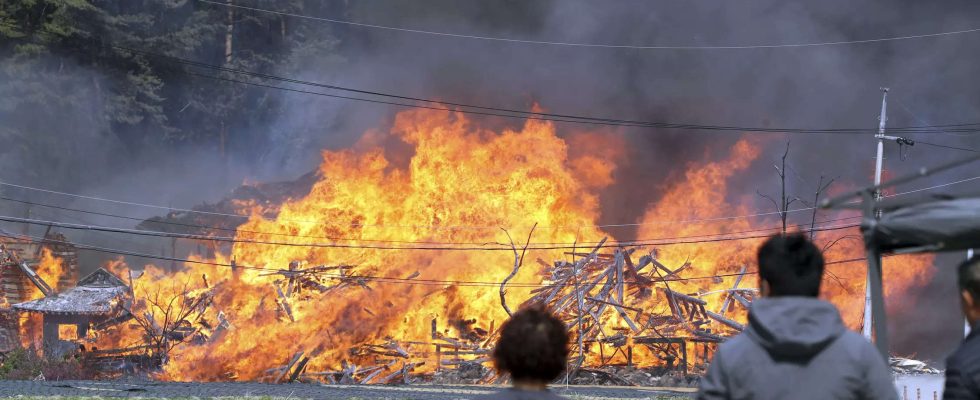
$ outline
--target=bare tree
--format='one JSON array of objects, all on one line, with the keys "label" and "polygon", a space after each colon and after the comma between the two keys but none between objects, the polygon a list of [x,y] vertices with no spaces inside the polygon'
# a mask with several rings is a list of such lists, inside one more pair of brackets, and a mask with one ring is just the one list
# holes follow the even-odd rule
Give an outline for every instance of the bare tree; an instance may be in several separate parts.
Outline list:
[{"label": "bare tree", "polygon": [[505,296],[506,294],[505,287],[506,283],[518,273],[520,267],[522,266],[524,257],[534,231],[536,229],[537,223],[535,223],[530,230],[528,237],[521,252],[519,254],[513,239],[507,230],[503,228],[501,228],[507,236],[510,242],[515,258],[514,267],[510,274],[501,282],[499,293],[502,306],[509,316],[513,314],[507,305]]},{"label": "bare tree", "polygon": [[786,189],[786,160],[790,147],[790,141],[787,141],[787,145],[781,160],[781,165],[774,165],[775,168],[780,179],[781,188],[780,197],[780,201],[778,202],[770,196],[764,194],[757,190],[758,195],[769,200],[774,204],[781,219],[782,225],[782,233],[786,235],[787,229],[787,216],[790,205],[800,199],[795,197],[791,199],[787,196]]},{"label": "bare tree", "polygon": [[[757,190],[757,194],[773,203],[781,217],[783,234],[787,233],[787,215],[791,204],[798,201],[812,209],[811,218],[808,231],[809,239],[814,240],[816,232],[816,223],[819,200],[823,194],[839,177],[831,179],[825,183],[825,176],[821,175],[817,184],[812,204],[797,197],[790,198],[786,192],[786,169],[793,171],[799,181],[805,184],[806,182],[792,167],[786,163],[791,141],[787,141],[786,148],[781,158],[781,165],[774,165],[780,180],[781,192],[779,201]],[[842,241],[854,239],[861,240],[859,235],[844,235],[827,243],[822,247],[821,252],[825,253]],[[842,288],[848,290],[839,277],[827,268],[826,274]]]},{"label": "bare tree", "polygon": [[821,175],[818,182],[816,191],[814,193],[814,199],[812,204],[800,199],[803,204],[812,209],[811,217],[811,221],[809,229],[809,236],[812,241],[816,235],[815,226],[817,214],[819,210],[818,204],[820,196],[830,187],[837,178],[830,179],[826,184],[824,182],[825,176]]},{"label": "bare tree", "polygon": [[187,281],[181,286],[173,285],[166,291],[162,288],[158,288],[153,294],[135,301],[130,312],[137,323],[143,331],[145,343],[150,346],[152,352],[164,359],[174,347],[184,342],[198,333],[201,327],[200,323],[213,298],[211,290],[192,289]]}]

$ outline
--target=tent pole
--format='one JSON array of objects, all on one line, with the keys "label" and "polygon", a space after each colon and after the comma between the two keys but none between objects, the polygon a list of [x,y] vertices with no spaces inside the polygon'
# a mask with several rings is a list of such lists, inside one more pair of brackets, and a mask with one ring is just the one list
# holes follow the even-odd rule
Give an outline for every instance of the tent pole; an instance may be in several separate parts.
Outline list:
[{"label": "tent pole", "polygon": [[[964,319],[964,337],[968,336],[970,332],[971,328],[971,327],[968,320]],[[973,257],[974,253],[974,248],[973,250],[972,248],[967,250],[967,260],[971,259]]]},{"label": "tent pole", "polygon": [[875,340],[874,342],[878,350],[887,363],[889,358],[887,327],[886,316],[884,304],[882,275],[881,254],[875,245],[871,244],[867,249],[869,280],[867,284],[870,292],[872,311],[872,330]]}]

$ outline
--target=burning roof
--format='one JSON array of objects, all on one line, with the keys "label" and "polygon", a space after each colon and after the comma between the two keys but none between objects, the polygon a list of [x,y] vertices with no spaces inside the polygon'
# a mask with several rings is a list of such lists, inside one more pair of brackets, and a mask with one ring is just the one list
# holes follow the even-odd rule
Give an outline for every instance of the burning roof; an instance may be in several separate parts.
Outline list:
[{"label": "burning roof", "polygon": [[105,270],[101,268],[79,281],[78,286],[61,293],[35,300],[12,305],[15,309],[28,312],[35,312],[45,314],[78,315],[109,315],[116,312],[119,299],[129,292],[128,286],[119,278]]}]

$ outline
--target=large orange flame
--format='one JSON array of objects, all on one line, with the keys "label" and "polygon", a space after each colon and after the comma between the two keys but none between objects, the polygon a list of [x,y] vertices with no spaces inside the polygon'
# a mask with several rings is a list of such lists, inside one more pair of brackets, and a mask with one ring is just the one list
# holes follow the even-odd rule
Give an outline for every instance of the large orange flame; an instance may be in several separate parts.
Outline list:
[{"label": "large orange flame", "polygon": [[[463,336],[473,329],[488,331],[507,319],[496,286],[454,285],[444,281],[499,282],[514,268],[511,236],[519,249],[534,223],[540,224],[530,240],[535,243],[593,242],[608,235],[593,225],[600,221],[598,194],[614,182],[617,156],[623,154],[625,144],[613,136],[579,133],[562,140],[551,123],[528,120],[520,130],[489,131],[460,114],[447,111],[420,110],[398,113],[390,133],[369,132],[350,150],[324,151],[319,180],[307,196],[282,203],[276,219],[266,219],[257,207],[235,237],[242,240],[288,241],[296,244],[335,243],[343,246],[296,246],[237,242],[228,254],[219,254],[214,261],[244,266],[235,270],[221,266],[194,264],[174,273],[150,266],[133,284],[136,298],[188,292],[212,294],[209,329],[213,331],[217,312],[227,317],[227,328],[210,340],[190,341],[172,350],[162,377],[177,380],[258,379],[268,370],[285,364],[300,350],[309,357],[309,371],[338,370],[345,362],[370,363],[370,359],[350,352],[352,348],[393,339],[423,355],[432,348],[416,344],[431,342],[433,320],[446,335]],[[724,218],[753,212],[757,198],[730,198],[729,179],[747,170],[762,151],[761,143],[742,140],[722,160],[692,164],[642,216],[638,236],[642,238],[672,238],[748,232],[771,234],[779,218]],[[688,264],[683,276],[707,277],[755,271],[754,254],[760,239],[653,246],[658,259],[672,269]],[[864,264],[853,262],[829,267],[835,277],[824,285],[826,295],[843,309],[848,324],[854,328],[860,319],[859,299],[863,299]],[[890,258],[885,264],[890,299],[928,277],[930,257]],[[720,311],[723,295],[709,293],[733,286],[735,276],[671,282],[671,290],[692,294],[705,293],[709,311]],[[324,292],[309,289],[297,294],[298,284],[287,275],[251,268],[286,269],[332,266],[323,285],[350,283]],[[384,250],[376,247],[413,247],[419,242],[471,243],[464,247],[507,247],[502,251],[434,251],[419,249]],[[844,239],[826,251],[828,261],[861,257],[861,240]],[[541,284],[541,265],[528,262],[511,282]],[[121,329],[101,339],[108,345],[125,345],[140,341],[141,335]],[[563,248],[530,251],[525,260],[566,260]],[[505,297],[512,308],[531,295],[528,287],[509,287]],[[663,298],[630,299],[631,308],[663,309]],[[820,232],[815,239],[824,245],[856,230]],[[392,280],[338,279],[337,275],[378,277]],[[649,355],[636,354],[634,363],[655,363]],[[622,321],[610,320],[607,334],[622,326]],[[741,287],[755,287],[756,279],[750,274]],[[744,310],[727,314],[744,322]]]}]

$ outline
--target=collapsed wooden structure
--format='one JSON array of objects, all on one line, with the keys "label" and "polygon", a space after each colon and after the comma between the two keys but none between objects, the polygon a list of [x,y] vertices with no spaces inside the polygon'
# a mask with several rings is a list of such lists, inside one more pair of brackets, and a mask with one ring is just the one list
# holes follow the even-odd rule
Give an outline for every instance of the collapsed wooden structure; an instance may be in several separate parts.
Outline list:
[{"label": "collapsed wooden structure", "polygon": [[[38,241],[6,236],[0,244],[0,277],[2,292],[2,296],[6,303],[13,304],[31,300],[32,294],[38,291],[45,295],[49,295],[59,288],[69,288],[75,285],[79,278],[78,259],[77,249],[69,243],[62,234],[48,231],[45,235],[43,241]],[[61,260],[62,273],[55,282],[44,282],[36,273],[44,250],[48,250],[52,256]]]},{"label": "collapsed wooden structure", "polygon": [[[749,306],[755,289],[739,288],[745,268],[730,289],[721,290],[725,302],[719,310],[710,310],[701,293],[685,293],[671,283],[685,281],[684,273],[693,269],[688,263],[672,269],[659,261],[655,250],[638,257],[639,248],[619,248],[603,253],[604,239],[590,252],[570,252],[572,261],[538,261],[540,284],[519,307],[538,305],[548,307],[567,323],[573,341],[568,380],[581,376],[616,384],[630,384],[604,367],[635,368],[634,351],[639,349],[660,359],[655,368],[664,373],[687,374],[704,367],[718,342],[743,328],[741,324],[725,314],[735,307]],[[15,305],[16,310],[45,314],[45,342],[61,343],[59,325],[74,324],[76,335],[67,341],[79,344],[90,330],[116,329],[122,325],[143,328],[143,343],[119,349],[89,349],[83,358],[99,370],[129,370],[159,367],[170,348],[178,344],[221,340],[222,332],[233,328],[220,310],[213,309],[214,286],[203,275],[203,288],[174,293],[181,298],[176,308],[163,308],[159,299],[134,299],[132,289],[114,275],[101,269],[69,290],[59,283],[63,292],[45,291],[45,297]],[[425,341],[388,338],[384,342],[362,344],[349,350],[350,358],[336,370],[311,371],[308,366],[321,350],[313,348],[295,353],[280,366],[265,371],[265,382],[285,382],[302,380],[341,384],[378,384],[441,380],[491,383],[502,379],[492,370],[490,354],[500,326],[478,324],[476,320],[449,320],[440,328],[438,318],[431,320],[431,336]],[[355,265],[311,266],[295,261],[284,270],[269,272],[275,292],[274,302],[284,323],[296,322],[293,313],[294,304],[347,288],[373,290],[371,278],[354,274]],[[22,277],[41,289],[47,285],[41,280],[37,282],[19,265]],[[506,280],[499,286],[502,294],[507,291]],[[409,280],[419,277],[417,272],[402,278]],[[643,366],[650,366],[649,357],[644,357]],[[157,323],[164,313],[166,324]]]},{"label": "collapsed wooden structure", "polygon": [[[704,368],[718,343],[728,335],[742,331],[743,325],[727,315],[734,307],[749,307],[757,289],[739,287],[747,270],[743,266],[731,288],[704,294],[684,293],[670,283],[685,281],[683,274],[691,264],[672,269],[660,262],[655,251],[635,259],[638,248],[618,248],[610,253],[599,253],[605,239],[590,252],[571,252],[574,261],[539,262],[542,283],[520,306],[545,305],[568,324],[573,342],[569,371],[572,380],[577,375],[589,375],[614,384],[631,384],[602,367],[638,367],[633,358],[634,349],[642,348],[659,358],[656,368],[663,373],[688,374]],[[264,381],[275,382],[305,380],[339,384],[381,384],[439,380],[446,377],[455,382],[492,383],[500,379],[490,366],[490,354],[498,333],[492,321],[487,329],[478,328],[475,320],[445,321],[454,329],[440,329],[437,319],[432,319],[430,340],[413,341],[390,338],[383,342],[363,344],[349,350],[350,360],[359,360],[360,365],[345,360],[338,370],[308,371],[306,366],[318,353],[317,349],[297,352],[281,366],[266,371]],[[300,268],[298,263],[292,263],[275,283],[281,315],[291,320],[290,303],[305,296],[298,291],[321,293],[349,286],[358,286],[370,290],[370,280],[349,274],[350,266]],[[725,298],[719,310],[709,310],[703,296],[719,292]],[[341,274],[325,278],[320,274],[326,271]],[[414,372],[422,366],[427,366],[424,372]],[[506,282],[501,284],[502,293],[507,289]],[[417,273],[405,278],[414,279]]]},{"label": "collapsed wooden structure", "polygon": [[[638,248],[617,248],[611,253],[599,253],[605,238],[589,253],[569,253],[575,261],[557,261],[550,265],[539,259],[547,286],[532,291],[534,295],[522,305],[545,305],[567,323],[574,339],[570,370],[574,372],[583,367],[587,354],[598,352],[599,358],[591,364],[608,365],[618,354],[628,368],[633,366],[633,349],[641,345],[658,357],[665,367],[687,372],[693,368],[689,355],[699,356],[700,364],[705,364],[716,344],[724,339],[719,332],[738,332],[744,328],[741,324],[724,316],[725,309],[713,312],[706,309],[707,302],[699,297],[683,293],[671,287],[671,282],[685,280],[679,274],[690,267],[688,263],[673,270],[659,261],[655,250],[632,261]],[[668,313],[662,313],[650,307],[659,301],[666,302]],[[725,294],[730,299],[737,290],[737,282],[735,291]]]},{"label": "collapsed wooden structure", "polygon": [[[10,305],[30,300],[35,297],[53,294],[57,288],[71,288],[78,279],[78,258],[77,249],[73,246],[59,233],[47,231],[43,241],[28,240],[14,235],[0,232],[3,237],[0,243],[0,352],[10,351],[21,345],[20,317],[19,312]],[[60,259],[62,272],[52,287],[40,277],[36,271],[40,263],[44,250],[48,250],[51,256]]]}]

